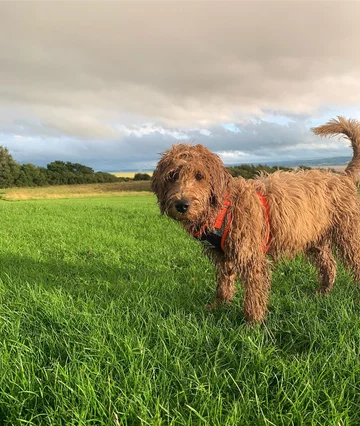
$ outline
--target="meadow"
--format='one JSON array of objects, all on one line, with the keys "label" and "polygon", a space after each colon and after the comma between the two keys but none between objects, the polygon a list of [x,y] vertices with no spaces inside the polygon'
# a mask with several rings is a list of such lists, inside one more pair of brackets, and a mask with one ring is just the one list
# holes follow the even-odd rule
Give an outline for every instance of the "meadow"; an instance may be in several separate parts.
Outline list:
[{"label": "meadow", "polygon": [[150,181],[129,181],[127,182],[121,182],[74,185],[58,185],[38,187],[17,187],[7,188],[0,191],[0,198],[7,201],[12,200],[54,199],[73,198],[80,198],[108,196],[141,195],[150,191]]},{"label": "meadow", "polygon": [[153,195],[126,195],[119,197],[107,195],[102,197],[11,201],[1,201],[0,256],[0,425],[7,425],[296,425],[360,425],[360,292],[341,267],[333,293],[325,299],[314,295],[317,282],[314,270],[300,258],[274,268],[270,311],[264,325],[251,328],[245,324],[242,312],[242,293],[240,288],[233,303],[212,313],[203,308],[214,297],[215,277],[212,266],[202,254],[201,247],[168,218],[160,216]]},{"label": "meadow", "polygon": [[145,173],[149,175],[150,176],[152,176],[153,172],[151,171],[144,171],[138,172],[134,171],[131,171],[127,172],[112,172],[111,174],[115,175],[117,177],[121,177],[134,178],[135,174],[138,173]]}]

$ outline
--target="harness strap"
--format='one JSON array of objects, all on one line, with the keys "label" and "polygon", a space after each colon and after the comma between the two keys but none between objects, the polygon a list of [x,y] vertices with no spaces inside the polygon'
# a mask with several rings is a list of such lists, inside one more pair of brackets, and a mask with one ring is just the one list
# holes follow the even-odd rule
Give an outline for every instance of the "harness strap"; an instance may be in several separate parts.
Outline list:
[{"label": "harness strap", "polygon": [[[226,194],[225,199],[223,203],[223,206],[215,220],[214,227],[214,232],[209,234],[216,236],[216,239],[219,239],[220,247],[222,251],[224,251],[226,238],[229,232],[230,227],[232,220],[232,216],[228,213],[228,209],[231,204],[230,200],[228,198],[228,194]],[[193,237],[201,240],[201,242],[204,242],[203,236],[208,228],[208,225],[205,223],[201,229],[197,232],[192,233]]]},{"label": "harness strap", "polygon": [[[221,240],[220,244],[222,251],[224,251],[225,243],[227,236],[229,232],[232,221],[232,216],[228,213],[228,209],[231,204],[227,194],[224,201],[223,206],[215,220],[214,227],[216,233],[217,230],[217,235],[221,236]],[[267,201],[265,197],[260,193],[256,192],[257,195],[264,208],[265,212],[266,235],[262,244],[262,248],[265,255],[269,250],[271,241],[270,230],[269,210]],[[200,239],[203,234],[205,233],[209,226],[205,223],[201,229],[197,232],[192,233],[193,237]],[[223,232],[221,232],[223,228]]]},{"label": "harness strap", "polygon": [[215,221],[214,226],[217,229],[221,229],[223,225],[225,218],[226,217],[228,208],[230,205],[231,204],[227,197],[229,196],[227,195],[226,194],[226,198],[223,204],[223,208],[222,209],[218,215]]},{"label": "harness strap", "polygon": [[221,248],[224,252],[225,242],[226,238],[228,234],[232,221],[232,217],[233,216],[229,215],[229,218],[227,222],[223,233],[221,239]]}]

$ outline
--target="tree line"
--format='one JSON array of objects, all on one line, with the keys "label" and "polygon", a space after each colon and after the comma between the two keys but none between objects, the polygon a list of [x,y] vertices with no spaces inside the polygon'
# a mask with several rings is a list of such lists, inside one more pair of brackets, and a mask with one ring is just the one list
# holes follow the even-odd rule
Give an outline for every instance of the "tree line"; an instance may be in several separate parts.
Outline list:
[{"label": "tree line", "polygon": [[17,163],[9,152],[7,148],[0,146],[0,188],[15,187],[58,185],[115,182],[121,180],[126,180],[126,178],[119,178],[109,173],[101,172],[96,172],[90,167],[77,163],[58,161],[51,162],[45,167],[38,167],[30,163],[22,164]]},{"label": "tree line", "polygon": [[[0,146],[0,188],[12,187],[16,186],[21,187],[79,184],[94,183],[102,183],[133,180],[138,181],[146,181],[151,180],[151,176],[146,173],[136,173],[133,179],[125,177],[117,177],[113,174],[100,171],[96,172],[90,167],[77,163],[58,161],[51,162],[45,167],[39,167],[30,163],[24,164],[20,164],[15,161],[6,147]],[[260,172],[273,173],[278,170],[289,171],[291,168],[274,166],[245,164],[237,166],[231,166],[227,168],[233,177],[242,177],[246,179],[252,179],[259,175]],[[304,170],[310,167],[301,166]]]},{"label": "tree line", "polygon": [[[262,165],[242,164],[244,165],[233,166],[229,166],[228,169],[230,173],[233,177],[242,177],[246,179],[254,179],[262,172],[269,174],[273,173],[279,170],[288,171],[293,170],[290,168],[279,166],[272,166]],[[301,166],[301,168],[308,168],[305,166]]]}]

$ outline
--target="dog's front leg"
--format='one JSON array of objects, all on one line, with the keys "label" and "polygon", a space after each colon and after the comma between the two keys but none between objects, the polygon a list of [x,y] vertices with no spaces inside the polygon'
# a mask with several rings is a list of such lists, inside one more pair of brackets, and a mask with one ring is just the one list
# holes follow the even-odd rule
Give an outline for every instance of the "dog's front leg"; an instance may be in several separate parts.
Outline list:
[{"label": "dog's front leg", "polygon": [[211,310],[216,308],[223,303],[231,301],[235,292],[235,279],[236,275],[233,263],[225,260],[221,260],[216,263],[217,283],[215,300],[210,304],[206,307]]},{"label": "dog's front leg", "polygon": [[265,256],[265,255],[255,258],[249,259],[246,265],[242,265],[241,272],[241,276],[244,288],[244,311],[246,320],[250,323],[257,323],[262,322],[266,314],[268,305],[270,285],[270,268]]}]

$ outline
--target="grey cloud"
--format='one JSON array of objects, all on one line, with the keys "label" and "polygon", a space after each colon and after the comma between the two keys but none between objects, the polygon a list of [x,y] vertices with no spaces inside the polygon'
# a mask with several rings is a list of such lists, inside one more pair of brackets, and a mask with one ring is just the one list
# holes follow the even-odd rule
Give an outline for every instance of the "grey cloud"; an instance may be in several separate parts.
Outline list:
[{"label": "grey cloud", "polygon": [[[253,2],[36,2],[21,2],[0,2],[0,129],[4,142],[21,162],[29,161],[44,164],[55,159],[78,161],[108,170],[156,164],[157,154],[178,141],[173,135],[184,134],[218,152],[240,151],[250,161],[281,156],[323,156],[347,151],[341,143],[328,142],[322,145],[309,133],[306,119],[317,117],[327,105],[340,109],[360,106],[360,57],[357,53],[360,30],[358,23],[360,3],[324,1],[319,2],[275,1]],[[264,118],[277,112],[294,119],[293,123],[283,127],[266,121],[253,121],[254,117]],[[152,123],[154,130],[135,137],[136,129],[144,123]],[[235,133],[223,128],[219,123],[236,123],[240,131]],[[204,135],[199,129],[209,129],[210,136]]]},{"label": "grey cloud", "polygon": [[[53,160],[77,161],[91,166],[98,170],[113,171],[128,169],[132,170],[153,168],[158,160],[160,153],[170,148],[172,144],[180,143],[200,143],[220,154],[226,163],[237,164],[247,162],[253,163],[276,160],[318,158],[326,156],[350,155],[351,151],[345,141],[340,143],[335,140],[323,140],[311,133],[305,122],[294,122],[287,125],[280,125],[263,121],[238,124],[239,132],[234,132],[227,130],[220,126],[215,126],[210,129],[210,135],[206,135],[198,130],[189,131],[185,139],[180,140],[168,133],[153,132],[140,137],[133,135],[128,135],[119,140],[111,140],[105,141],[44,138],[39,141],[7,138],[6,144],[18,162],[33,162],[38,165],[44,165]],[[224,155],[224,153],[235,153],[235,155]]]},{"label": "grey cloud", "polygon": [[280,109],[294,113],[313,112],[323,103],[358,103],[360,91],[360,57],[356,54],[360,31],[358,23],[360,4],[356,2],[327,2],[43,2],[0,2],[0,28],[4,35],[0,39],[0,101],[18,104],[42,105],[53,109],[61,106],[93,113],[92,105],[104,110],[125,111],[169,123],[185,126],[191,123],[212,122],[237,119],[241,114],[261,114],[263,109]]}]

